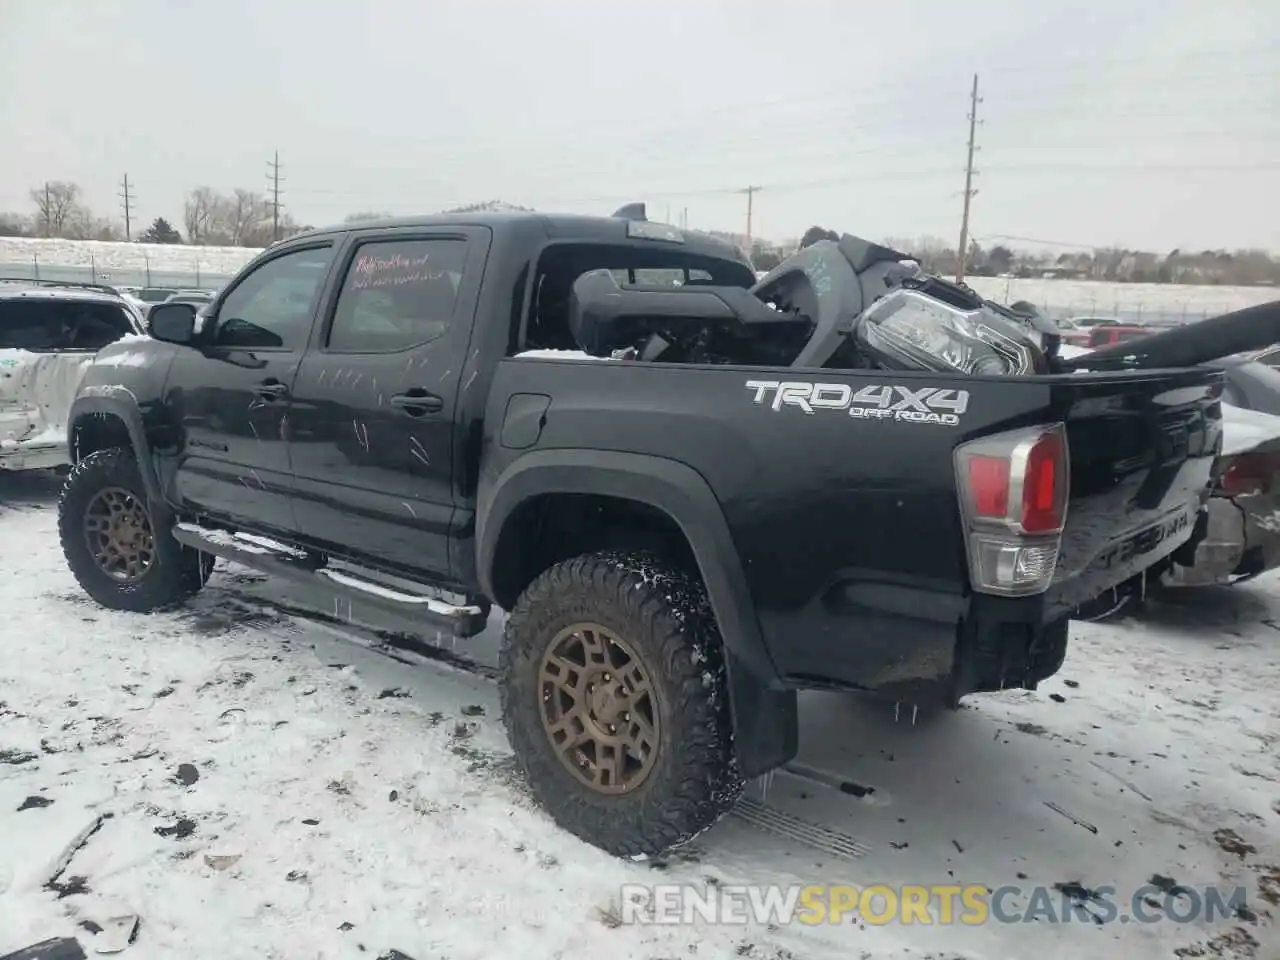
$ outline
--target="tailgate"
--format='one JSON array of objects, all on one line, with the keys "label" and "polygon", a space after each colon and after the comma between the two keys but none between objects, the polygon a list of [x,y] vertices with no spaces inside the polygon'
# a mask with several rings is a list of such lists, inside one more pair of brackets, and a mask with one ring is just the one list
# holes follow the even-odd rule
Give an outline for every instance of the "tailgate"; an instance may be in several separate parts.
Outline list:
[{"label": "tailgate", "polygon": [[1052,388],[1054,412],[1066,423],[1070,469],[1070,495],[1057,566],[1047,598],[1051,609],[1072,608],[1095,597],[1155,564],[1191,538],[1210,483],[1214,460],[1222,444],[1221,395],[1222,373],[1200,367],[1180,370],[1146,371],[1140,374],[1082,374]]}]

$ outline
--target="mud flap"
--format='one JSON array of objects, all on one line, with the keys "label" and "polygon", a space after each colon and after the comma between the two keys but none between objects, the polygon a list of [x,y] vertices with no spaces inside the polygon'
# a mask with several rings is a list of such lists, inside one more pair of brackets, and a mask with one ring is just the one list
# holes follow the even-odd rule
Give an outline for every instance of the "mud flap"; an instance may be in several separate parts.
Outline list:
[{"label": "mud flap", "polygon": [[1064,661],[1068,639],[1069,621],[1065,618],[1042,626],[1020,622],[968,620],[960,626],[949,704],[953,709],[969,693],[985,693],[1017,688],[1035,690],[1040,682],[1057,673]]},{"label": "mud flap", "polygon": [[725,648],[726,676],[733,729],[734,748],[742,777],[751,779],[787,763],[798,753],[798,712],[796,690],[773,687],[762,681],[731,649]]}]

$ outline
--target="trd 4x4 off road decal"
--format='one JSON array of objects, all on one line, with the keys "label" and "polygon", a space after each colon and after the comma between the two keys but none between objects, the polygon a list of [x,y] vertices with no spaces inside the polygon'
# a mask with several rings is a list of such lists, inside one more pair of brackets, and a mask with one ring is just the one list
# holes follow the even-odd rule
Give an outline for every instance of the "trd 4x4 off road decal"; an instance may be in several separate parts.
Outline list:
[{"label": "trd 4x4 off road decal", "polygon": [[855,390],[851,385],[839,383],[786,382],[749,380],[745,387],[753,393],[753,402],[757,404],[769,403],[773,411],[780,411],[785,404],[795,406],[811,416],[818,410],[848,411],[849,416],[861,419],[928,423],[956,426],[967,409],[969,391],[926,387],[917,388],[898,385],[868,385]]}]

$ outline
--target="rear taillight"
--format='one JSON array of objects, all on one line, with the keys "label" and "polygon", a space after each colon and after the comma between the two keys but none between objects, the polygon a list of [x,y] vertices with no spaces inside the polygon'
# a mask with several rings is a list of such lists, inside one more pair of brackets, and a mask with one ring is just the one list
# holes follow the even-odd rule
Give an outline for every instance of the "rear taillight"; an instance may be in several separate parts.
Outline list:
[{"label": "rear taillight", "polygon": [[1068,450],[1064,425],[1058,424],[1003,433],[959,445],[955,453],[961,512],[966,529],[971,579],[975,591],[1006,596],[1030,595],[1043,592],[1050,584],[1056,564],[1067,510],[1069,478]]},{"label": "rear taillight", "polygon": [[1257,494],[1266,494],[1280,489],[1280,451],[1270,453],[1246,453],[1229,458],[1225,469],[1220,478],[1221,487],[1225,493],[1231,496]]}]

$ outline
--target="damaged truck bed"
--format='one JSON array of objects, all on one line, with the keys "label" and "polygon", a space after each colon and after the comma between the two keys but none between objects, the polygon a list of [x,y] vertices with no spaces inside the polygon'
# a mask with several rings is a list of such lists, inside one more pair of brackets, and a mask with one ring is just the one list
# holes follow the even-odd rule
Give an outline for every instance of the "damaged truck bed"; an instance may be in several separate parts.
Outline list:
[{"label": "damaged truck bed", "polygon": [[132,307],[105,287],[97,288],[44,282],[0,280],[0,470],[52,469],[68,464],[67,427],[69,411],[82,375],[98,350],[124,337],[144,335],[141,320]]}]

